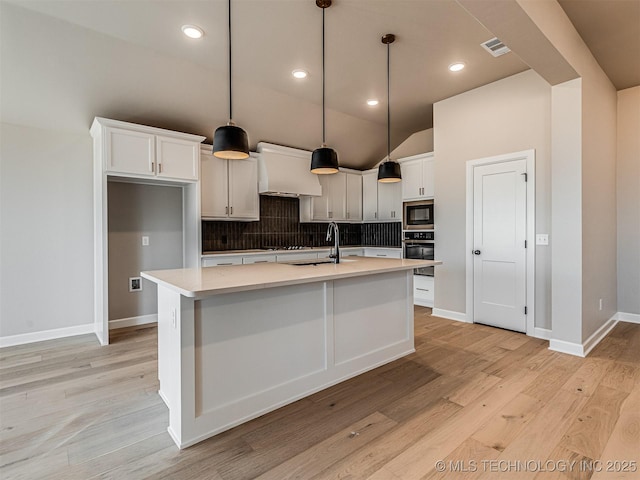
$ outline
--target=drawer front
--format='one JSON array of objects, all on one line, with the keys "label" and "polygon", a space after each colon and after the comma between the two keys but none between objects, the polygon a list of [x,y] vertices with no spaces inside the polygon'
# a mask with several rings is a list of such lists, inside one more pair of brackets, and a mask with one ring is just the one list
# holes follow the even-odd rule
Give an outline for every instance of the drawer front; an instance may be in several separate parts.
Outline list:
[{"label": "drawer front", "polygon": [[391,248],[387,249],[381,248],[364,248],[364,256],[369,257],[391,258],[395,258],[399,259],[402,258],[402,249],[395,249]]},{"label": "drawer front", "polygon": [[432,302],[434,301],[434,277],[425,276],[421,275],[414,275],[414,298]]},{"label": "drawer front", "polygon": [[318,255],[317,252],[300,252],[298,253],[287,253],[277,254],[277,262],[285,261],[297,260],[318,259]]},{"label": "drawer front", "polygon": [[245,264],[269,263],[276,263],[276,255],[253,255],[251,256],[246,256],[242,258],[242,263]]},{"label": "drawer front", "polygon": [[242,257],[238,256],[239,257],[232,257],[210,258],[206,258],[202,260],[202,266],[205,267],[219,266],[234,265],[242,265]]}]

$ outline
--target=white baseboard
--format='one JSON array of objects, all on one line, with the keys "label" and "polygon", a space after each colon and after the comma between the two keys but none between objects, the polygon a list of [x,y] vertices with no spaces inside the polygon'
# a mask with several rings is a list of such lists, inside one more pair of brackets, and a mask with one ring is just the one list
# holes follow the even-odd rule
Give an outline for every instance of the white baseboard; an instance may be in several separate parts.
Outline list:
[{"label": "white baseboard", "polygon": [[109,330],[127,327],[132,326],[148,324],[153,323],[157,323],[158,318],[158,314],[148,314],[150,315],[145,315],[112,320],[109,321]]},{"label": "white baseboard", "polygon": [[552,331],[553,330],[544,328],[538,327],[534,327],[533,337],[546,340],[550,340],[552,336]]},{"label": "white baseboard", "polygon": [[567,342],[562,340],[550,339],[549,349],[560,352],[582,357],[586,357],[589,353],[615,326],[618,322],[616,314],[606,322],[585,341],[581,344],[577,343]]},{"label": "white baseboard", "polygon": [[94,323],[68,327],[67,327],[29,333],[0,337],[0,348],[26,344],[55,339],[79,335],[89,334],[95,332]]},{"label": "white baseboard", "polygon": [[622,321],[624,322],[640,324],[640,314],[634,314],[630,313],[618,312],[615,317],[618,321]]},{"label": "white baseboard", "polygon": [[467,320],[466,312],[464,313],[436,308],[432,308],[432,315],[448,319],[462,322],[467,323],[472,323]]}]

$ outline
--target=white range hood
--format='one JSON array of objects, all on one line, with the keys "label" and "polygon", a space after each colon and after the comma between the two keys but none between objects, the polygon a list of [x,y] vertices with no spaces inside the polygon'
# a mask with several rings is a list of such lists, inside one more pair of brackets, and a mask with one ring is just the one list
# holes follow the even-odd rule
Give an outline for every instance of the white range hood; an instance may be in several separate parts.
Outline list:
[{"label": "white range hood", "polygon": [[322,190],[320,183],[316,175],[310,172],[310,165],[312,152],[261,142],[257,144],[258,160],[258,186],[260,194],[296,197],[301,196],[321,196]]}]

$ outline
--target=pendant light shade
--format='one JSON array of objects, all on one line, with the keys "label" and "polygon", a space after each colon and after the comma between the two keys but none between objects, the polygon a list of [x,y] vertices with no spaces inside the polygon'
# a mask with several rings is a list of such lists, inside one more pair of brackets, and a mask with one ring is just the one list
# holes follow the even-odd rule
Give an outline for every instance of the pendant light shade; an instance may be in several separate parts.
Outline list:
[{"label": "pendant light shade", "polygon": [[313,151],[311,163],[311,172],[317,174],[330,174],[337,173],[339,164],[338,163],[337,153],[332,149],[328,147],[321,147]]},{"label": "pendant light shade", "polygon": [[401,169],[399,163],[392,161],[390,154],[391,135],[390,116],[390,44],[395,41],[395,36],[392,34],[385,34],[380,41],[387,46],[387,156],[385,161],[378,166],[378,182],[383,183],[393,183],[401,181]]},{"label": "pendant light shade", "polygon": [[392,161],[385,161],[379,165],[378,170],[378,181],[381,183],[393,183],[401,181],[401,171],[400,164],[396,162]]},{"label": "pendant light shade", "polygon": [[322,146],[313,151],[310,172],[316,174],[334,174],[338,172],[339,163],[336,151],[326,145],[325,141],[326,127],[325,102],[325,9],[331,6],[331,0],[316,0],[316,5],[322,9],[322,131]]},{"label": "pendant light shade", "polygon": [[232,119],[232,57],[231,20],[231,0],[228,0],[228,60],[229,66],[228,70],[229,76],[229,121],[227,125],[217,128],[214,135],[213,146],[213,153],[216,157],[230,160],[245,159],[249,157],[249,149],[247,133],[241,128],[235,125]]},{"label": "pendant light shade", "polygon": [[249,155],[248,137],[246,132],[240,127],[233,125],[225,125],[217,128],[214,135],[213,146],[214,156],[226,159],[246,159]]}]

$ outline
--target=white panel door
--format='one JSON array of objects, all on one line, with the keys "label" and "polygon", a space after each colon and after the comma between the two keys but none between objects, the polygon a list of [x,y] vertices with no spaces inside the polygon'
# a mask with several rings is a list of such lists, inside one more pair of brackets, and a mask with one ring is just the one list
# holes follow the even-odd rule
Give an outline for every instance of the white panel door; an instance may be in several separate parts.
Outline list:
[{"label": "white panel door", "polygon": [[349,173],[346,177],[346,192],[347,196],[346,201],[346,218],[349,220],[362,221],[362,216],[363,199],[362,196],[363,191],[362,182],[362,175]]},{"label": "white panel door", "polygon": [[401,163],[402,182],[402,194],[403,200],[414,200],[422,197],[423,177],[423,161],[421,158],[412,160]]},{"label": "white panel door", "polygon": [[365,222],[370,221],[376,221],[377,219],[378,189],[377,174],[376,170],[371,172],[363,173],[362,178],[362,191],[363,213],[363,219]]},{"label": "white panel door", "polygon": [[106,131],[106,168],[107,172],[129,173],[131,174],[153,176],[155,175],[155,142],[154,135],[130,130],[109,127],[105,129]]},{"label": "white panel door", "polygon": [[199,174],[199,160],[200,144],[195,142],[170,137],[156,136],[156,149],[158,162],[157,175],[161,177],[197,181]]},{"label": "white panel door", "polygon": [[229,216],[233,218],[248,219],[259,219],[259,201],[257,179],[257,158],[249,158],[244,160],[228,160],[229,184]]},{"label": "white panel door", "polygon": [[525,246],[526,234],[526,160],[515,160],[501,163],[474,167],[474,233],[474,287],[474,322],[490,325],[521,332],[526,332],[526,318],[524,309],[526,304],[526,250]]},{"label": "white panel door", "polygon": [[211,154],[201,153],[201,216],[207,218],[224,218],[228,216],[228,183],[227,160],[218,158]]}]

